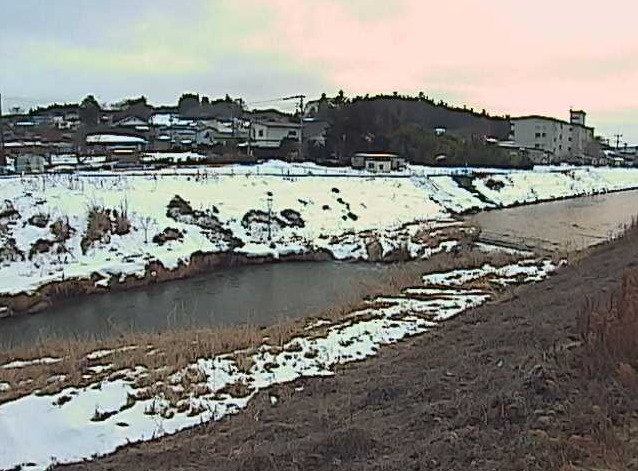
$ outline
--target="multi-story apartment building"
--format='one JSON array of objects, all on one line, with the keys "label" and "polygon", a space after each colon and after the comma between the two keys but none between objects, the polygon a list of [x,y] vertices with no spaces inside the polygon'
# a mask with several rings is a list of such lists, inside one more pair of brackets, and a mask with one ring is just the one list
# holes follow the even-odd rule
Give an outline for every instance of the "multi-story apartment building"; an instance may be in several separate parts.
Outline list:
[{"label": "multi-story apartment building", "polygon": [[581,110],[570,110],[570,121],[564,121],[556,118],[534,115],[510,118],[510,139],[523,147],[539,149],[548,153],[553,161],[564,160],[585,160],[594,141],[594,128],[585,125],[586,113]]}]

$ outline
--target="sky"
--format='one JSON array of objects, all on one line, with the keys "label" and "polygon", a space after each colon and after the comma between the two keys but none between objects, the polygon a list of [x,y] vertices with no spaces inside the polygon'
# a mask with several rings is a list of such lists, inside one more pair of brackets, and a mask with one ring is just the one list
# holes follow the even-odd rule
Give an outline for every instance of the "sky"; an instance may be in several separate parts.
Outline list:
[{"label": "sky", "polygon": [[568,120],[570,107],[587,110],[589,123],[609,139],[622,132],[624,141],[638,145],[638,36],[636,32],[637,0],[533,0],[265,0],[0,0],[0,85],[5,113],[12,106],[31,107],[52,102],[77,102],[90,93],[107,104],[145,94],[153,104],[174,104],[183,92],[193,92],[212,97],[243,96],[251,107],[279,106],[291,110],[294,102],[262,102],[301,93],[313,98],[324,92],[334,96],[342,88],[348,96],[395,92],[413,94],[422,91],[431,97],[501,115],[541,114]]}]

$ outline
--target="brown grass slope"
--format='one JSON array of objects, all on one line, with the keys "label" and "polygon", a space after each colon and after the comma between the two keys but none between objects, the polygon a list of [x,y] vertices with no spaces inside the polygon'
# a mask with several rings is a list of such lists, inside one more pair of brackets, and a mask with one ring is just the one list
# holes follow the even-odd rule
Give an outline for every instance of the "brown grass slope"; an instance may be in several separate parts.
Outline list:
[{"label": "brown grass slope", "polygon": [[[312,379],[275,389],[269,393],[280,397],[275,407],[264,393],[243,413],[220,423],[207,425],[154,442],[125,447],[114,454],[91,463],[68,466],[67,469],[298,470],[316,469],[395,470],[457,470],[638,469],[638,385],[634,384],[636,360],[635,343],[628,347],[617,339],[635,333],[637,275],[627,274],[622,294],[621,279],[627,268],[638,268],[638,239],[629,237],[600,248],[576,265],[567,267],[545,282],[519,288],[510,301],[490,304],[454,319],[432,333],[382,351],[380,358],[349,367],[326,379]],[[618,301],[609,308],[611,295]]]}]

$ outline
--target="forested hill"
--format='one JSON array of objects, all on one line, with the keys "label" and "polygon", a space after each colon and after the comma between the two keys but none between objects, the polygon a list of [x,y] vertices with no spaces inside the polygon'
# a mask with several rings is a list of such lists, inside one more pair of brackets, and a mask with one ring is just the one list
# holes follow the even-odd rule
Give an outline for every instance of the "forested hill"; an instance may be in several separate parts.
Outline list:
[{"label": "forested hill", "polygon": [[[311,113],[313,117],[327,121],[329,125],[325,152],[339,156],[347,156],[360,151],[391,151],[400,153],[414,163],[433,163],[436,155],[445,154],[451,163],[487,164],[505,165],[505,154],[500,150],[484,144],[485,137],[493,137],[503,141],[509,137],[509,118],[490,116],[485,110],[477,111],[469,108],[452,107],[443,102],[436,103],[423,95],[415,97],[396,96],[358,97],[350,100],[340,94],[333,98],[322,97],[316,104]],[[438,137],[434,131],[438,128],[445,128],[445,134]]]}]

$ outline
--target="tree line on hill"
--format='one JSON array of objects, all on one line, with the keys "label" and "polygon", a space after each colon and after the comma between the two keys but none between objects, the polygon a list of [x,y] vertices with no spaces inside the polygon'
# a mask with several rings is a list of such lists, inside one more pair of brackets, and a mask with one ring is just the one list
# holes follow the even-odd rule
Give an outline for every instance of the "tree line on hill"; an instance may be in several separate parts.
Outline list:
[{"label": "tree line on hill", "polygon": [[314,117],[329,122],[325,147],[309,147],[308,152],[312,159],[327,159],[346,160],[355,152],[391,152],[399,154],[413,163],[433,165],[465,165],[507,167],[527,167],[532,164],[522,156],[512,156],[510,152],[491,144],[487,138],[504,140],[508,138],[510,128],[508,116],[491,116],[484,110],[478,112],[466,107],[452,107],[442,101],[436,102],[421,92],[415,97],[396,94],[391,95],[359,96],[349,99],[340,91],[335,98],[329,98],[324,94],[318,102]]}]

